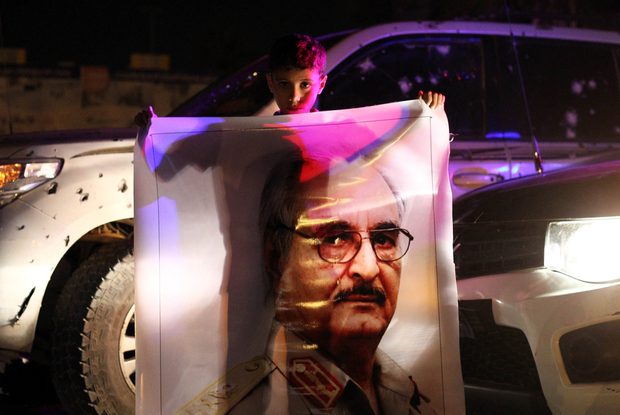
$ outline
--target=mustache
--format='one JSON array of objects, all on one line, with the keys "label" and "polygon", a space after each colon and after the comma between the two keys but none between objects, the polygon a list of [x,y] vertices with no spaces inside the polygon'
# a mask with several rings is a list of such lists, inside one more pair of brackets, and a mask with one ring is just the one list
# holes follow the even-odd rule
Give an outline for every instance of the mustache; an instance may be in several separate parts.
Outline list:
[{"label": "mustache", "polygon": [[361,284],[350,289],[339,292],[333,301],[337,303],[349,300],[349,297],[358,295],[365,296],[375,296],[375,302],[381,305],[385,304],[386,298],[386,294],[384,290],[380,288],[370,286],[366,284]]}]

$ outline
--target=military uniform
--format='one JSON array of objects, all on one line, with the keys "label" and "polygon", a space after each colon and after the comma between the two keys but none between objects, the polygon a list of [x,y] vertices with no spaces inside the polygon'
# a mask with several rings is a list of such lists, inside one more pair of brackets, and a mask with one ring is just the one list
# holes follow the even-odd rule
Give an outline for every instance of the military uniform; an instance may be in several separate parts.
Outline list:
[{"label": "military uniform", "polygon": [[[212,384],[176,413],[180,415],[244,414],[293,415],[301,414],[308,415],[355,415],[374,414],[366,395],[357,383],[316,349],[316,345],[306,343],[290,332],[275,323],[271,344],[267,354],[238,365],[216,382]],[[386,354],[378,350],[375,361],[375,386],[382,415],[405,415],[436,414],[428,404],[428,400],[420,394],[414,381]]]}]

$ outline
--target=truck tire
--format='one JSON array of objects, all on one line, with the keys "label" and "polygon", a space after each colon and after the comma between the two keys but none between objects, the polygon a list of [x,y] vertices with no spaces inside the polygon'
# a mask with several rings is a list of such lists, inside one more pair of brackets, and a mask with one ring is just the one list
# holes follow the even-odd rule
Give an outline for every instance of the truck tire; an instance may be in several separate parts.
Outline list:
[{"label": "truck tire", "polygon": [[61,292],[54,314],[54,332],[52,342],[52,379],[59,398],[70,414],[127,415],[135,413],[135,335],[134,312],[134,265],[131,242],[105,244],[97,250],[74,271]]}]

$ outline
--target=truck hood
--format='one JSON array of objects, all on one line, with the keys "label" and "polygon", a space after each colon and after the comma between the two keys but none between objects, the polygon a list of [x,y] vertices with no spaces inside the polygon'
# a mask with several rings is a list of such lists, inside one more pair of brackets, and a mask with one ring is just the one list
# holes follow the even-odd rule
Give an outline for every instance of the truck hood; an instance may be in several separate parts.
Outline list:
[{"label": "truck hood", "polygon": [[82,129],[20,133],[9,135],[4,135],[0,136],[0,146],[8,145],[13,146],[46,144],[65,143],[79,142],[102,141],[117,140],[136,139],[138,128],[104,128],[102,129]]},{"label": "truck hood", "polygon": [[502,222],[588,218],[611,216],[620,216],[620,159],[606,162],[563,169],[548,173],[511,180],[482,188],[471,192],[456,200],[453,206],[453,216],[455,224],[490,222]]}]

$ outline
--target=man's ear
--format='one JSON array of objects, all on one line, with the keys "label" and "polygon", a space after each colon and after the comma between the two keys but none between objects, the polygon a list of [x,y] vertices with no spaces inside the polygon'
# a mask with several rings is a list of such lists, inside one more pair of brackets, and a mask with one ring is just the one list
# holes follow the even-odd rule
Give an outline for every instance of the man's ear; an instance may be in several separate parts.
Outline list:
[{"label": "man's ear", "polygon": [[328,75],[323,75],[320,81],[319,90],[319,94],[321,94],[326,84],[327,76]]},{"label": "man's ear", "polygon": [[272,94],[274,93],[274,89],[272,73],[270,72],[269,72],[265,74],[265,75],[269,89]]}]

